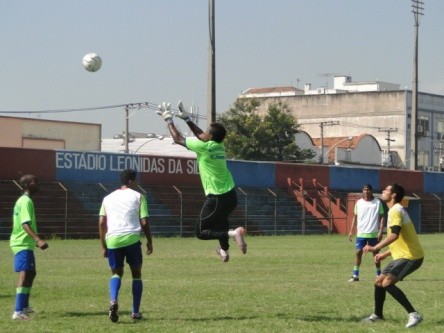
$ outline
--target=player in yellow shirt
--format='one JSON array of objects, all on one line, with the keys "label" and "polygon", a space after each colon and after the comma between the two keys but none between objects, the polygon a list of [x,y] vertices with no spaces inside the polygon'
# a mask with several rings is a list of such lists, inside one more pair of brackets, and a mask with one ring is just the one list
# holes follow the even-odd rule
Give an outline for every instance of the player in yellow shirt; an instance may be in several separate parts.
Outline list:
[{"label": "player in yellow shirt", "polygon": [[422,265],[424,257],[424,252],[419,240],[413,224],[407,212],[400,203],[406,193],[403,187],[395,183],[387,186],[381,195],[381,199],[385,201],[389,209],[388,215],[387,232],[387,237],[374,246],[368,245],[364,247],[364,253],[370,252],[375,253],[388,245],[388,249],[385,252],[379,253],[375,256],[375,261],[379,262],[390,256],[393,258],[382,271],[381,275],[376,278],[375,285],[374,298],[375,306],[374,313],[364,320],[374,322],[384,319],[383,314],[383,309],[386,293],[387,292],[408,312],[408,322],[405,327],[409,328],[415,326],[423,320],[422,315],[417,312],[408,299],[404,292],[395,285],[398,281],[402,281],[406,276],[412,273]]}]

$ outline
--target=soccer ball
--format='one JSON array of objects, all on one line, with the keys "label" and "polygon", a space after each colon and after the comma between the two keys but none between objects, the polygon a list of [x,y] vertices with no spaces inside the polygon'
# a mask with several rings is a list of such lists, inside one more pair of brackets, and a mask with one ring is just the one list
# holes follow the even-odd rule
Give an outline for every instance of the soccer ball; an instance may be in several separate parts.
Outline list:
[{"label": "soccer ball", "polygon": [[85,69],[90,72],[94,72],[98,71],[101,68],[102,62],[101,58],[95,53],[87,53],[83,58],[82,62]]}]

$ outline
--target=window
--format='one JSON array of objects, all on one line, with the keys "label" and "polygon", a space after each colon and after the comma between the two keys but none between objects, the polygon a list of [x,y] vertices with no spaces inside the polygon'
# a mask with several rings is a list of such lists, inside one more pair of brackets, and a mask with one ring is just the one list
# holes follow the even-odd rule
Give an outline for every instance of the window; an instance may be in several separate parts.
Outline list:
[{"label": "window", "polygon": [[429,151],[420,150],[418,153],[418,167],[428,167],[429,165]]},{"label": "window", "polygon": [[436,119],[436,140],[444,140],[444,119]]},{"label": "window", "polygon": [[418,116],[417,131],[419,135],[424,136],[430,136],[429,119],[429,117],[425,116]]}]

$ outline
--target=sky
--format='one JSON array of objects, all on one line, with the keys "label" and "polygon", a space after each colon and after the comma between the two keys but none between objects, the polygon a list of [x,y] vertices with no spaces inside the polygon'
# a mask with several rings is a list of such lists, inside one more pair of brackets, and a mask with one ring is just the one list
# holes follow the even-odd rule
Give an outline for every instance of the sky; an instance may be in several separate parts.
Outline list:
[{"label": "sky", "polygon": [[[208,0],[6,0],[0,2],[0,65],[0,115],[102,124],[102,137],[109,138],[125,129],[124,104],[147,102],[157,104],[168,100],[175,107],[180,99],[187,106],[195,106],[204,117],[207,113],[209,27]],[[218,114],[228,110],[242,91],[250,88],[288,86],[303,88],[305,83],[311,83],[313,88],[326,86],[333,88],[333,75],[350,75],[354,82],[378,80],[400,84],[402,89],[412,89],[414,45],[414,18],[409,0],[215,0],[216,106]],[[419,91],[444,95],[444,0],[424,0],[424,9],[419,28]],[[130,111],[129,131],[166,134],[166,125],[153,109],[143,109]],[[94,73],[87,72],[81,65],[83,56],[90,51],[99,54],[103,61],[102,69]],[[99,110],[66,112],[66,110],[95,108]],[[34,112],[60,110],[64,112],[35,113]],[[202,120],[198,123],[203,129],[208,125]]]}]

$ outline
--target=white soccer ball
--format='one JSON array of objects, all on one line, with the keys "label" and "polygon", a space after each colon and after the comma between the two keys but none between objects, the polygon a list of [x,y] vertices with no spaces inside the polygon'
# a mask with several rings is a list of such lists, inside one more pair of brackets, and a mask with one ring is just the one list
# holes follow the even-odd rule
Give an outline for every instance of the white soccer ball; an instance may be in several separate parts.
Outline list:
[{"label": "white soccer ball", "polygon": [[102,62],[101,58],[95,53],[87,53],[83,58],[82,62],[85,69],[90,72],[94,72],[98,71],[101,68]]}]

